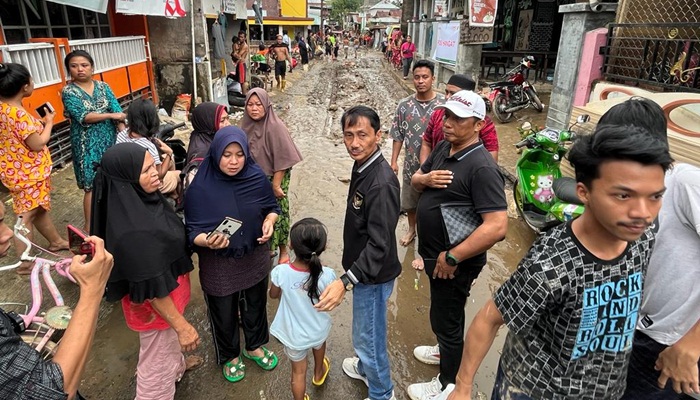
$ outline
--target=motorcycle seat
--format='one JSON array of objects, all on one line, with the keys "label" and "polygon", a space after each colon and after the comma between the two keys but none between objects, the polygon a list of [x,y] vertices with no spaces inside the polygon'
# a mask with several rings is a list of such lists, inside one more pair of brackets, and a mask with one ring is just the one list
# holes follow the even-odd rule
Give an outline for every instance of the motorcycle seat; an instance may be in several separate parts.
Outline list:
[{"label": "motorcycle seat", "polygon": [[561,177],[556,180],[553,184],[552,189],[557,198],[564,202],[570,203],[572,204],[583,205],[582,201],[579,198],[576,193],[576,189],[577,183],[573,178],[567,177]]},{"label": "motorcycle seat", "polygon": [[512,82],[497,82],[495,83],[489,84],[490,89],[491,88],[502,87],[511,87],[516,86],[516,84]]}]

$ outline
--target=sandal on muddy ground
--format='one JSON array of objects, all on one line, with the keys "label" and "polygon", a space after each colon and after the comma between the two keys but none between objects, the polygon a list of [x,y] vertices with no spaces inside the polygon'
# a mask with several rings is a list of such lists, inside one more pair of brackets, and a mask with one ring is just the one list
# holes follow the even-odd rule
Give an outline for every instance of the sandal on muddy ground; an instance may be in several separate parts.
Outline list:
[{"label": "sandal on muddy ground", "polygon": [[304,394],[304,399],[302,400],[310,400],[310,396],[308,394]]},{"label": "sandal on muddy ground", "polygon": [[322,386],[324,383],[329,373],[330,369],[330,362],[328,358],[324,357],[323,363],[325,371],[322,377],[319,381],[316,381],[314,377],[312,375],[312,384],[315,386]]},{"label": "sandal on muddy ground", "polygon": [[245,365],[240,357],[238,363],[233,364],[233,359],[225,363],[223,367],[223,375],[228,381],[233,382],[238,382],[242,380],[245,376]]},{"label": "sandal on muddy ground", "polygon": [[265,356],[261,357],[254,356],[250,354],[245,350],[242,351],[243,356],[253,361],[264,370],[268,371],[272,370],[277,366],[278,362],[278,357],[274,353],[263,346],[260,346]]}]

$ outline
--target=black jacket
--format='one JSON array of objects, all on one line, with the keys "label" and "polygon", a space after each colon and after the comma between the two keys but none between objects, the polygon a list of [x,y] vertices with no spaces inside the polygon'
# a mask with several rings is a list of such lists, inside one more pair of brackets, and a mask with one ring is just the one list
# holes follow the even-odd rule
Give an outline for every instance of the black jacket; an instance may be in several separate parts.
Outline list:
[{"label": "black jacket", "polygon": [[400,191],[398,179],[378,149],[362,166],[354,165],[348,195],[343,237],[344,245],[342,264],[349,277],[354,283],[371,284],[385,283],[397,277],[401,271],[401,264],[398,258],[395,232],[400,212]]}]

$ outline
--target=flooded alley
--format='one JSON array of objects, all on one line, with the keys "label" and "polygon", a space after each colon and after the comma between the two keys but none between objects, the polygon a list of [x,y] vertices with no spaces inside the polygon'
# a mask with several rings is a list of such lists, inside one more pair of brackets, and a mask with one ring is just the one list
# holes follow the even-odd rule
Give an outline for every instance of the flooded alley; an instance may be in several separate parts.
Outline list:
[{"label": "flooded alley", "polygon": [[[328,247],[322,258],[325,264],[341,273],[342,229],[352,162],[342,141],[340,121],[343,111],[352,106],[362,104],[377,109],[385,138],[381,149],[388,160],[391,154],[391,140],[386,137],[398,101],[409,94],[408,89],[385,64],[381,53],[369,51],[356,60],[329,62],[318,60],[311,63],[309,71],[296,70],[288,76],[286,93],[272,92],[271,99],[276,112],[287,125],[305,160],[293,168],[289,195],[292,222],[308,216],[317,218],[327,226],[329,235]],[[397,399],[409,399],[404,389],[411,383],[428,381],[437,375],[439,367],[422,364],[413,357],[413,348],[418,345],[433,345],[437,342],[429,324],[429,291],[426,275],[410,268],[415,252],[415,241],[407,247],[398,247],[403,269],[389,303],[389,352]],[[186,316],[199,332],[203,344],[194,352],[206,358],[203,366],[186,374],[178,386],[176,399],[208,399],[290,400],[290,364],[283,353],[281,344],[272,337],[268,347],[280,356],[279,367],[268,373],[249,362],[244,380],[238,383],[230,383],[224,379],[215,357],[205,306],[196,273],[193,273],[192,302],[187,309]],[[133,400],[135,389],[135,373],[138,354],[138,335],[126,327],[119,303],[103,305],[95,342],[80,393],[88,399]],[[509,275],[534,239],[534,235],[517,216],[512,202],[511,183],[506,184],[510,201],[508,237],[489,251],[488,263],[474,285],[467,307],[467,321],[471,321],[475,313],[492,293]],[[327,347],[331,370],[325,385],[319,388],[310,385],[311,377],[307,379],[307,391],[312,399],[363,399],[368,395],[365,385],[344,375],[341,368],[342,359],[353,355],[351,335],[352,298],[350,292],[341,305],[332,312],[333,324]],[[54,173],[53,217],[61,232],[67,223],[82,226],[82,195],[76,187],[71,165]],[[501,146],[500,165],[507,174],[512,174],[517,155],[512,144],[519,140],[516,127],[525,119],[542,126],[546,113],[541,114],[529,108],[517,115],[522,120],[505,125],[496,124]],[[477,375],[475,391],[478,399],[489,399],[505,331],[503,327]],[[29,301],[28,278],[16,276],[14,272],[0,273],[0,301]],[[77,288],[61,280],[59,286],[69,304],[74,305]],[[278,304],[278,300],[268,300],[268,317],[271,322]],[[401,236],[406,228],[406,217],[401,217],[396,236]],[[190,131],[182,130],[177,133],[186,139]],[[12,215],[8,206],[8,223],[14,223]],[[232,118],[240,117],[242,113],[231,111]],[[436,90],[444,92],[444,84],[440,83]],[[548,102],[548,95],[544,94],[543,101]]]}]

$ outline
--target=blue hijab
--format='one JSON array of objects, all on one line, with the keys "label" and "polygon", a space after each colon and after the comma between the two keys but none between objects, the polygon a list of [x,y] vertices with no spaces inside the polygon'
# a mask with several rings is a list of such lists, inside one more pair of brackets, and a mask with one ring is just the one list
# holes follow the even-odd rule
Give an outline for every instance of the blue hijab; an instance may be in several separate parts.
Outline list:
[{"label": "blue hijab", "polygon": [[[274,196],[271,185],[262,169],[258,166],[250,155],[246,133],[239,128],[231,126],[222,128],[216,133],[206,156],[202,162],[194,179],[186,192],[185,205],[185,216],[188,238],[191,245],[198,234],[212,232],[226,216],[242,221],[242,226],[230,239],[229,247],[219,252],[224,256],[240,258],[251,252],[258,244],[256,239],[262,236],[262,222],[270,212],[281,213],[280,209]],[[226,147],[233,143],[239,144],[245,155],[245,165],[235,176],[228,176],[220,170],[219,164]]]}]

